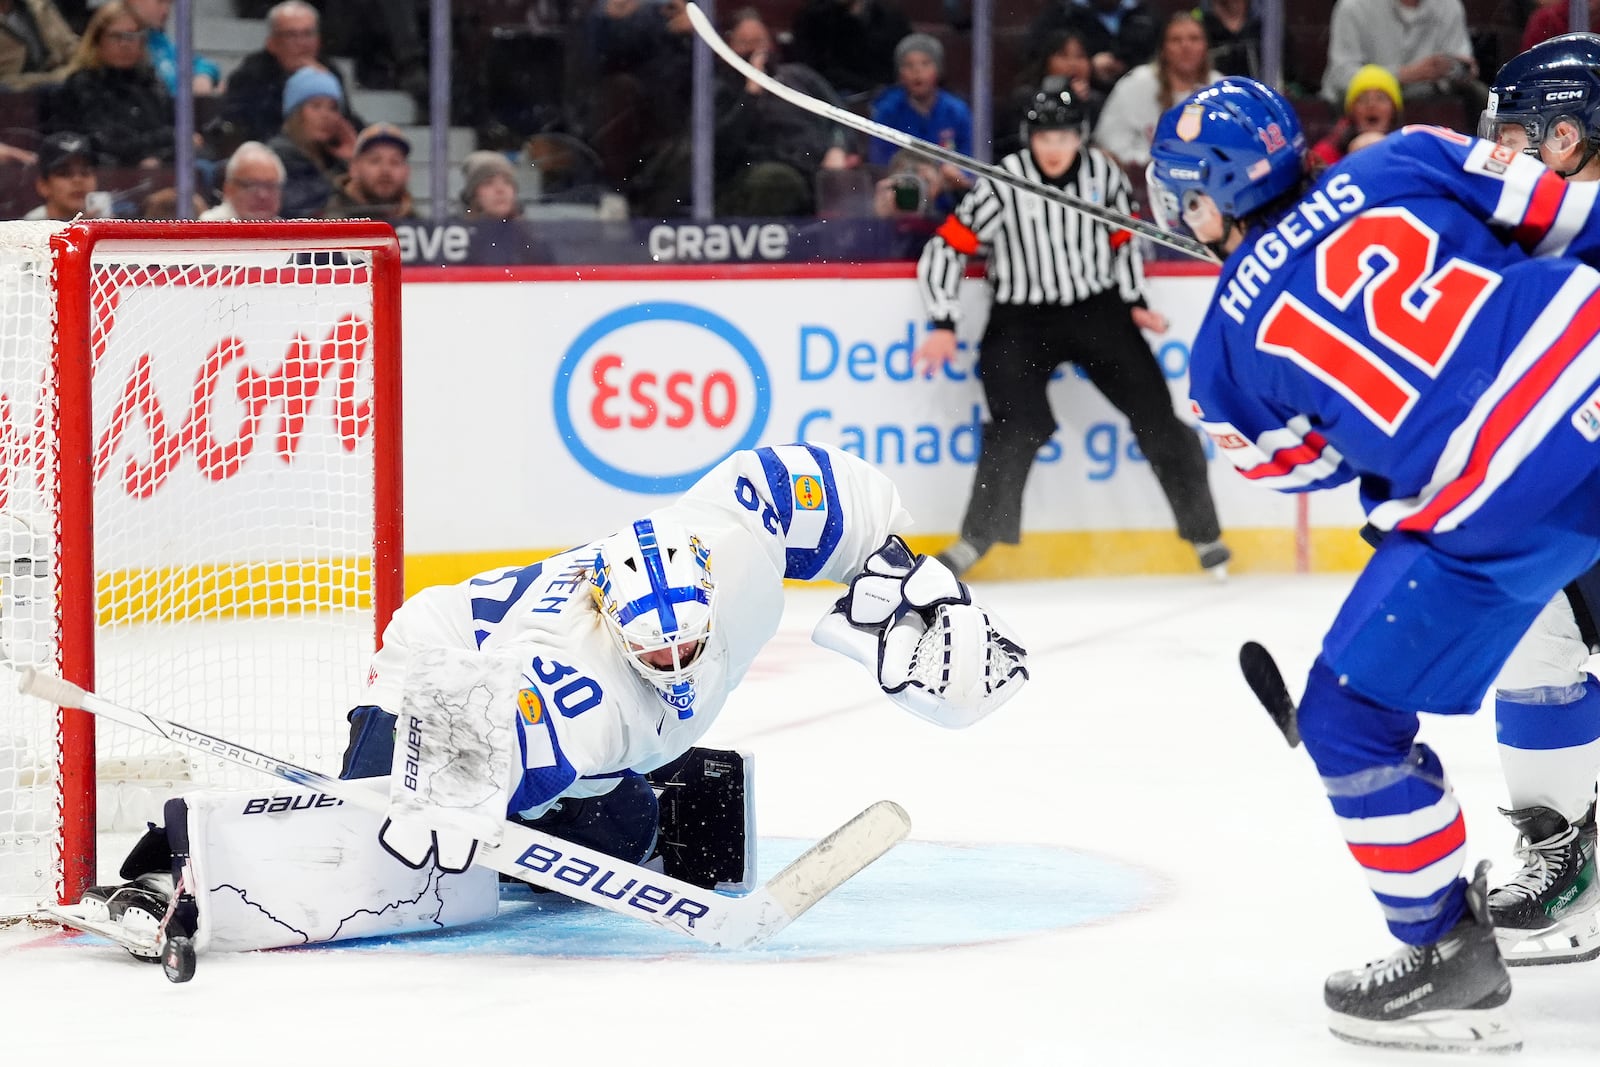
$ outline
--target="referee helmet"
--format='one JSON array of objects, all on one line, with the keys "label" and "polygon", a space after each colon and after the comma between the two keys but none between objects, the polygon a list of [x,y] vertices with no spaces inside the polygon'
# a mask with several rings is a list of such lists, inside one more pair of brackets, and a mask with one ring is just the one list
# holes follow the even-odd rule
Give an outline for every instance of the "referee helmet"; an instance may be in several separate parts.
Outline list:
[{"label": "referee helmet", "polygon": [[1069,129],[1078,130],[1086,140],[1089,134],[1087,109],[1065,86],[1053,84],[1048,80],[1042,89],[1035,95],[1025,111],[1019,128],[1019,139],[1025,147],[1035,131]]}]

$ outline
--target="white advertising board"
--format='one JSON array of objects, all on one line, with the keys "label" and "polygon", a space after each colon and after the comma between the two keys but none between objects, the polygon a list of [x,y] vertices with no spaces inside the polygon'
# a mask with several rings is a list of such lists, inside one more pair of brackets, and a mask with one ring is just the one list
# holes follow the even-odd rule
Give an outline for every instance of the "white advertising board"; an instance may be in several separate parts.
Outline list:
[{"label": "white advertising board", "polygon": [[[735,448],[802,440],[835,444],[876,464],[896,480],[923,533],[956,531],[972,478],[983,413],[981,391],[972,374],[987,303],[986,286],[974,278],[963,287],[962,357],[948,372],[927,380],[911,373],[910,356],[926,326],[913,279],[905,277],[768,276],[730,280],[550,280],[406,284],[404,295],[407,553],[445,553],[562,546],[591,538],[670,498]],[[1171,514],[1121,415],[1069,366],[1049,387],[1059,426],[1029,478],[1024,505],[1025,528],[1052,531],[1171,529]],[[1167,335],[1150,338],[1181,412],[1189,348],[1214,280],[1205,276],[1152,278],[1151,303],[1172,321]],[[1289,529],[1296,522],[1293,499],[1249,485],[1213,454],[1211,480],[1225,527]],[[1311,523],[1352,528],[1362,521],[1354,494],[1319,495]]]}]

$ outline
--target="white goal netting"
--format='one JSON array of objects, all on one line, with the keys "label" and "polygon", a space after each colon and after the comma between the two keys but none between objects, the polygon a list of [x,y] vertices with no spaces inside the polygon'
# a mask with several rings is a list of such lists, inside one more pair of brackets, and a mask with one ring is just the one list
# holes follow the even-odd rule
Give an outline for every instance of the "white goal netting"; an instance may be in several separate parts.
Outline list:
[{"label": "white goal netting", "polygon": [[[398,459],[376,447],[375,365],[388,346],[375,344],[375,259],[365,247],[296,252],[303,231],[288,226],[280,247],[171,239],[159,227],[131,224],[79,253],[50,245],[56,225],[2,224],[0,232],[0,650],[9,661],[71,674],[83,657],[73,635],[91,632],[93,688],[103,696],[321,771],[336,773],[345,738],[344,715],[359,694],[377,629],[375,542],[380,540],[376,483]],[[14,677],[0,671],[0,915],[23,913],[61,892],[63,860],[77,850],[70,811],[85,786],[62,767],[65,730],[55,709],[16,694]],[[94,728],[99,826],[139,829],[172,793],[196,784],[272,786],[271,780],[104,721]],[[73,568],[72,533],[92,541],[93,572]],[[93,490],[75,494],[71,466],[86,459]],[[87,256],[87,309],[81,297],[84,273],[68,269],[71,255]],[[74,358],[74,338],[87,344],[88,359]]]}]

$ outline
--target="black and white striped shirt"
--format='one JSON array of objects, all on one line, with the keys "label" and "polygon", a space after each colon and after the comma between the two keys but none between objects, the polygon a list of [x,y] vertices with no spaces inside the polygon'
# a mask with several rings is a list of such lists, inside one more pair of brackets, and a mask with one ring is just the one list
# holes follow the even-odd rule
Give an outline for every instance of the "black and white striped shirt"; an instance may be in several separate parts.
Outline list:
[{"label": "black and white striped shirt", "polygon": [[[1126,303],[1144,303],[1142,259],[1131,234],[1055,202],[981,177],[923,248],[918,264],[918,281],[932,322],[953,324],[960,316],[957,294],[969,256],[984,250],[995,304],[1041,306],[1068,305],[1115,288]],[[1104,153],[1086,144],[1063,179],[1065,192],[1131,215],[1130,185],[1124,172]],[[1025,149],[1000,159],[998,166],[1041,184],[1046,184],[1029,150]]]}]

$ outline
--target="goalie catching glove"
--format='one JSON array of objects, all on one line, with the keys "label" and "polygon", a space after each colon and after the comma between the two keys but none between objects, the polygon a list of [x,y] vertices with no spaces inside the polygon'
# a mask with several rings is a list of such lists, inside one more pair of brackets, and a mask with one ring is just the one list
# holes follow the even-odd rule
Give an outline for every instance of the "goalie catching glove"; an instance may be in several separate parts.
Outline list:
[{"label": "goalie catching glove", "polygon": [[1027,679],[1026,652],[1003,621],[973,602],[969,588],[935,557],[913,555],[899,536],[892,536],[867,559],[864,569],[813,631],[813,641],[865,665],[896,704],[923,719],[948,728],[964,728],[986,716],[1015,694]]}]

